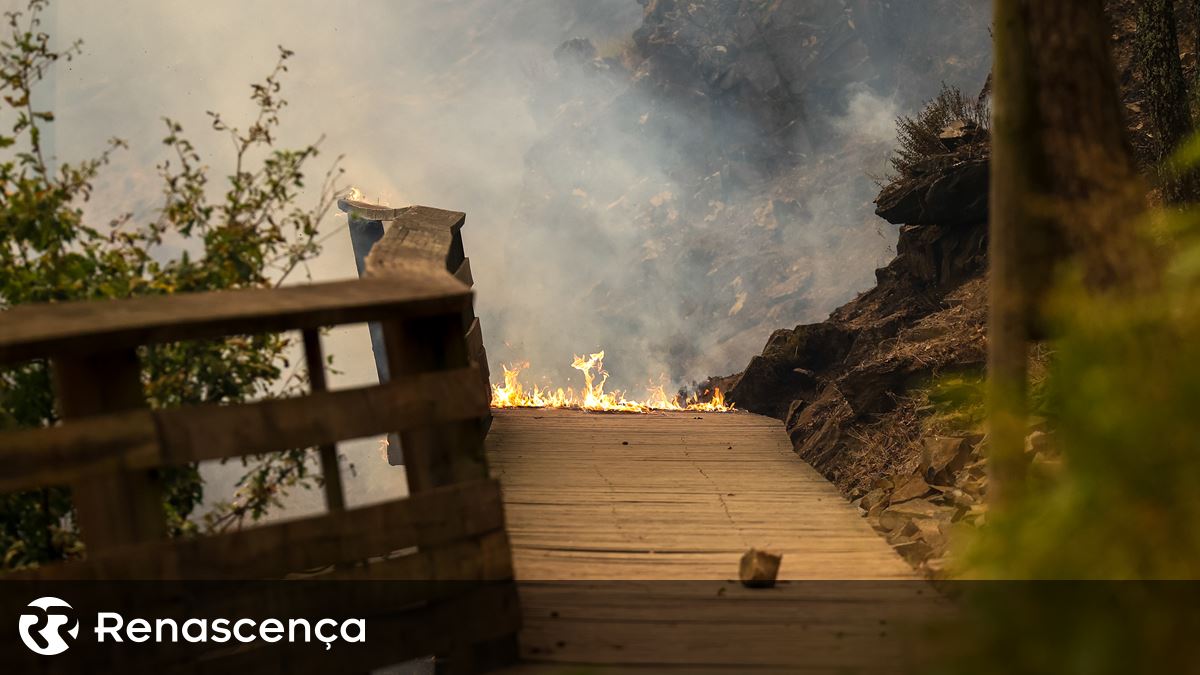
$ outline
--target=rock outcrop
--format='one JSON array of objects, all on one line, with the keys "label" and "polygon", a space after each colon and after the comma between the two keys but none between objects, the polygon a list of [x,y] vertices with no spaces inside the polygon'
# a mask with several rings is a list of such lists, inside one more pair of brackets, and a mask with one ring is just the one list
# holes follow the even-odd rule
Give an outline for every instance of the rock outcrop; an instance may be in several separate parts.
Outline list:
[{"label": "rock outcrop", "polygon": [[[955,120],[921,140],[921,152],[905,157],[903,174],[886,184],[876,200],[876,214],[901,228],[895,259],[877,272],[877,286],[836,310],[824,322],[778,331],[742,373],[719,379],[738,406],[784,420],[798,453],[835,482],[897,550],[916,566],[935,576],[945,568],[950,527],[986,522],[986,440],[981,433],[982,400],[967,403],[967,419],[940,420],[930,383],[941,380],[943,391],[935,396],[955,399],[954,384],[977,395],[986,355],[985,303],[989,151],[987,132],[976,120],[987,116],[977,114]],[[1104,0],[1114,26],[1113,49],[1134,148],[1142,166],[1153,166],[1151,132],[1135,62],[1136,3],[1125,0]],[[1043,421],[1032,420],[1025,447],[1032,470],[1052,475],[1062,467],[1052,434]],[[1198,12],[1181,12],[1180,46],[1190,78],[1194,74]]]},{"label": "rock outcrop", "polygon": [[865,443],[867,428],[888,423],[887,416],[895,415],[901,428],[891,432],[913,436],[916,418],[907,419],[902,401],[912,389],[960,371],[980,371],[985,361],[985,294],[987,187],[986,137],[931,158],[929,171],[897,180],[885,187],[877,202],[879,215],[900,226],[896,258],[876,273],[877,286],[834,311],[826,321],[774,332],[761,355],[753,358],[733,386],[729,397],[740,407],[784,420],[798,453],[854,497],[862,495],[890,464],[914,464],[915,451],[898,451],[891,455]]}]

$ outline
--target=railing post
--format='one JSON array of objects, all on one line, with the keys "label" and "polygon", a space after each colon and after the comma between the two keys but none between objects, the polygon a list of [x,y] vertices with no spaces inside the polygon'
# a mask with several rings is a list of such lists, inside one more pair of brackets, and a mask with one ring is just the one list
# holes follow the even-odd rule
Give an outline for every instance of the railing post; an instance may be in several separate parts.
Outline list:
[{"label": "railing post", "polygon": [[[157,477],[147,470],[135,471],[119,468],[97,472],[71,486],[82,536],[89,552],[96,552],[123,545],[166,538],[166,531],[161,488]],[[140,374],[140,361],[134,348],[79,357],[60,356],[52,359],[53,377],[59,416],[66,420],[146,407]]]},{"label": "railing post", "polygon": [[[318,449],[323,476],[324,488],[327,509],[332,512],[345,510],[345,502],[337,452],[337,444],[321,444]],[[302,331],[307,370],[310,382],[310,388],[313,393],[327,391],[324,359],[318,329],[306,329]]]},{"label": "railing post", "polygon": [[[370,208],[366,205],[347,199],[338,199],[338,208],[346,213],[349,232],[358,275],[361,279],[366,276],[366,258],[375,245],[384,235],[385,230],[383,222],[395,217],[393,209],[383,208]],[[382,326],[379,322],[368,323],[368,328],[378,379],[381,384],[390,382],[390,376]],[[389,463],[393,465],[404,464],[398,435],[389,433],[387,452]]]},{"label": "railing post", "polygon": [[[472,307],[464,311],[463,318],[463,324],[469,360],[478,367],[481,373],[482,386],[489,398],[491,394],[490,373],[483,338],[481,324]],[[470,259],[464,255],[461,263],[453,273],[454,277],[469,287],[473,288],[474,282],[470,264]],[[462,249],[461,232],[455,230],[454,237],[455,245],[458,249]],[[491,417],[490,412],[484,421],[485,427],[490,427]]]},{"label": "railing post", "polygon": [[[401,442],[410,494],[418,494],[435,488],[489,477],[484,445],[485,419],[476,420],[450,423],[402,433]],[[391,372],[405,375],[467,366],[471,362],[460,316],[442,316],[416,320],[399,320],[384,323],[384,331]],[[488,672],[515,663],[518,657],[518,641],[515,633],[482,643],[459,645],[447,653],[435,655],[435,673],[469,673]]]},{"label": "railing post", "polygon": [[[480,419],[439,425],[425,429],[405,432],[400,435],[410,494],[416,494],[437,487],[488,477],[483,441],[483,427]],[[419,319],[390,321],[383,324],[391,373],[410,375],[466,367],[470,363],[459,316],[444,316]]]},{"label": "railing post", "polygon": [[[348,225],[357,271],[360,278],[365,276],[365,260],[373,246],[383,237],[384,229],[382,221],[363,219],[351,208],[347,213]],[[376,322],[368,324],[374,358],[380,383],[388,382],[389,377],[388,366],[386,358],[381,325]]]}]

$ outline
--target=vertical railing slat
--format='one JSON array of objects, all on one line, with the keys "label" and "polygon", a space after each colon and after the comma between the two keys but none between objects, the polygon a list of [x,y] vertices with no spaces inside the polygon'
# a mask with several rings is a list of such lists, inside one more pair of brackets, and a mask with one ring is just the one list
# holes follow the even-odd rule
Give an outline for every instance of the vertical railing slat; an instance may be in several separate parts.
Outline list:
[{"label": "vertical railing slat", "polygon": [[[166,538],[161,484],[151,471],[118,469],[99,471],[71,487],[82,537],[89,553],[99,552],[119,546]],[[140,361],[134,348],[80,357],[58,357],[52,359],[54,387],[59,416],[66,420],[146,407],[140,374]]]},{"label": "vertical railing slat", "polygon": [[[345,501],[336,444],[325,444],[318,447],[324,485],[324,492],[327,509],[332,512],[345,510]],[[302,331],[304,349],[311,390],[313,393],[327,391],[324,357],[320,341],[319,331],[315,329],[307,329]]]}]

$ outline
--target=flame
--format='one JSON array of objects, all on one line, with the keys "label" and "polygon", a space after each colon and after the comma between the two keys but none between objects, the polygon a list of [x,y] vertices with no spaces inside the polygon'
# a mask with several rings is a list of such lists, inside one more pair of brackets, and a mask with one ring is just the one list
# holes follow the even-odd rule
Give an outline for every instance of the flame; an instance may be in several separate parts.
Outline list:
[{"label": "flame", "polygon": [[354,186],[350,186],[345,192],[343,196],[346,200],[354,201],[381,207],[390,207],[390,202],[386,196],[381,195],[373,199],[365,192]]},{"label": "flame", "polygon": [[621,391],[605,392],[604,388],[609,375],[603,368],[604,351],[585,356],[575,356],[571,367],[582,372],[584,380],[584,388],[577,392],[571,388],[542,388],[536,385],[528,389],[520,382],[520,373],[530,366],[528,362],[503,367],[503,385],[493,385],[491,405],[496,408],[568,408],[592,411],[641,413],[655,411],[732,412],[735,406],[726,403],[722,391],[715,387],[709,400],[703,402],[696,393],[681,403],[679,396],[668,396],[662,384],[648,388],[646,399],[638,401],[627,399]]}]

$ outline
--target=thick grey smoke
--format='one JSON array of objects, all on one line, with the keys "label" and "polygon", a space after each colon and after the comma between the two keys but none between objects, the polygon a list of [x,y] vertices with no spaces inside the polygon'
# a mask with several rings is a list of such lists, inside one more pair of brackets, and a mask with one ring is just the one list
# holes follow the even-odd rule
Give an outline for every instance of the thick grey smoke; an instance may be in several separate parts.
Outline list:
[{"label": "thick grey smoke", "polygon": [[489,308],[490,354],[507,361],[533,360],[529,379],[580,384],[568,366],[573,354],[605,349],[612,384],[636,394],[649,382],[676,385],[741,369],[774,329],[817,320],[873,282],[873,271],[891,257],[896,232],[873,215],[873,201],[895,140],[895,116],[912,112],[949,77],[968,90],[982,83],[987,65],[986,2],[953,3],[917,0],[900,9],[883,2],[647,2],[645,18],[624,58],[611,58],[580,39],[564,46],[534,85],[531,102],[541,134],[529,151],[521,200],[502,240],[503,276],[487,280],[480,297],[495,293],[501,302]]},{"label": "thick grey smoke", "polygon": [[[159,198],[153,166],[163,158],[161,116],[179,119],[217,173],[230,164],[228,141],[207,129],[206,109],[236,120],[249,114],[248,85],[270,70],[279,43],[297,51],[284,87],[289,102],[281,143],[297,147],[324,134],[325,160],[344,153],[347,182],[391,206],[418,203],[468,212],[465,242],[478,286],[478,307],[493,364],[532,360],[531,376],[567,380],[571,356],[605,348],[614,385],[640,393],[641,386],[661,376],[670,387],[738,369],[761,347],[771,329],[815,320],[872,283],[872,271],[889,257],[895,233],[872,215],[873,177],[885,173],[897,113],[909,112],[939,85],[925,54],[910,54],[914,40],[874,39],[877,51],[857,58],[851,75],[827,73],[776,107],[797,119],[764,119],[751,90],[731,88],[714,100],[714,82],[672,82],[671,59],[640,60],[659,38],[631,39],[644,17],[675,3],[622,0],[366,0],[350,3],[298,0],[91,3],[57,2],[54,30],[60,39],[83,38],[83,56],[54,73],[55,149],[64,161],[94,155],[110,135],[126,139],[131,145],[108,170],[90,209],[95,221],[126,210],[147,215]],[[677,42],[729,72],[730,81],[756,82],[766,51],[738,53],[735,14],[759,3],[709,2],[700,11],[731,11],[729,36],[686,33]],[[365,329],[335,330],[326,343],[341,372],[335,386],[357,386],[375,379]],[[331,236],[311,271],[315,280],[353,277],[355,270],[343,219],[326,223]],[[857,29],[849,8],[867,2],[806,2],[840,34]],[[398,490],[394,474],[384,479],[359,481],[358,499],[373,499]],[[351,459],[373,476],[384,472],[372,443],[352,447]],[[960,15],[913,20],[923,35],[942,35]],[[979,44],[931,59],[987,53],[986,32],[964,38]],[[983,81],[978,67],[949,68],[967,89]],[[920,77],[903,78],[910,62],[922,64]],[[986,15],[986,0],[961,3]],[[786,33],[777,42],[795,47]]]}]

